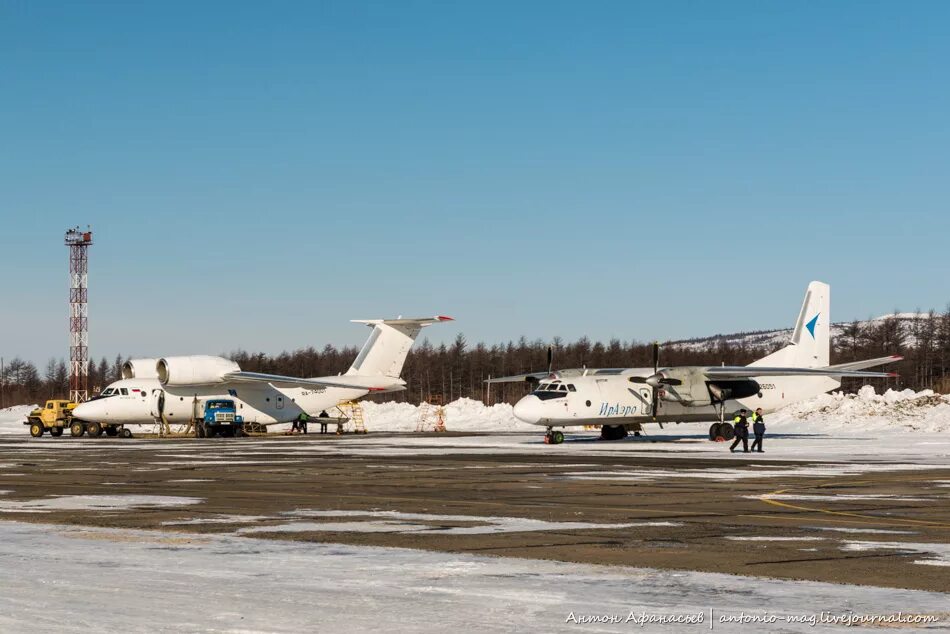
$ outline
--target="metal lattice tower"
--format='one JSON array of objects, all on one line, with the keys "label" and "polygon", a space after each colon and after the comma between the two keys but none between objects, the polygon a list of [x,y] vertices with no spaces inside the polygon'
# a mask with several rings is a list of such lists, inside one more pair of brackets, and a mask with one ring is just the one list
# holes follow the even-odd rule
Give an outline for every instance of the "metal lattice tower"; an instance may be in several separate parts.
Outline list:
[{"label": "metal lattice tower", "polygon": [[67,231],[65,235],[65,243],[69,248],[69,261],[70,283],[69,306],[70,360],[69,399],[75,402],[87,401],[88,395],[89,355],[88,346],[88,249],[92,242],[92,230],[82,231],[77,227]]}]

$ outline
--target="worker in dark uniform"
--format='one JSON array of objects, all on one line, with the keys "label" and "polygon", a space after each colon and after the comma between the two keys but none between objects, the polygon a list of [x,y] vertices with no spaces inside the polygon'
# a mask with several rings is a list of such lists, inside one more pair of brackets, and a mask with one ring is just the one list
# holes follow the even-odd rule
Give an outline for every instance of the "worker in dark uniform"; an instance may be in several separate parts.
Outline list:
[{"label": "worker in dark uniform", "polygon": [[730,448],[730,452],[734,452],[736,447],[741,441],[743,445],[743,453],[749,453],[748,442],[748,429],[747,410],[741,409],[739,413],[735,417],[733,423],[735,431],[735,439]]},{"label": "worker in dark uniform", "polygon": [[752,415],[754,439],[751,449],[753,452],[757,451],[761,454],[763,451],[762,446],[765,430],[766,429],[763,416],[762,415],[762,409],[758,408]]},{"label": "worker in dark uniform", "polygon": [[327,432],[329,414],[324,410],[319,414],[321,429],[320,434],[326,434]]}]

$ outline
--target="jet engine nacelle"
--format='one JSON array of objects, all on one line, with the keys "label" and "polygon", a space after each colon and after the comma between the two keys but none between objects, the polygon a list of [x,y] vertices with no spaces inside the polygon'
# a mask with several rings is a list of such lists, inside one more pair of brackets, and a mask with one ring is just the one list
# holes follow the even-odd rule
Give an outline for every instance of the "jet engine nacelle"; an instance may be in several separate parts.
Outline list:
[{"label": "jet engine nacelle", "polygon": [[158,376],[156,365],[158,360],[154,358],[146,358],[142,359],[132,359],[125,362],[122,366],[121,373],[122,379],[132,379],[157,378]]},{"label": "jet engine nacelle", "polygon": [[185,385],[204,385],[222,383],[226,374],[240,371],[239,366],[232,361],[221,357],[198,355],[196,356],[168,357],[159,359],[156,366],[158,378],[162,385],[178,386]]}]

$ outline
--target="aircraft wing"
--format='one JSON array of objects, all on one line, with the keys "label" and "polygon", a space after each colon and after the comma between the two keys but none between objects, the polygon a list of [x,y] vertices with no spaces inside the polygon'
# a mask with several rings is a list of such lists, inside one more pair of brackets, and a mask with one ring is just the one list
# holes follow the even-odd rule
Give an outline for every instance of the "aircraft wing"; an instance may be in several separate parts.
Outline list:
[{"label": "aircraft wing", "polygon": [[718,377],[727,378],[746,378],[766,376],[825,376],[837,378],[847,377],[864,378],[883,378],[896,377],[897,373],[889,372],[868,372],[854,369],[830,367],[816,368],[772,367],[758,366],[712,366],[703,369],[707,377],[714,378]]},{"label": "aircraft wing", "polygon": [[509,383],[531,381],[538,381],[541,379],[551,376],[551,373],[546,371],[538,372],[487,379],[483,382],[491,384],[500,383]]},{"label": "aircraft wing", "polygon": [[329,387],[366,390],[370,392],[391,391],[402,388],[400,380],[387,379],[387,377],[367,377],[342,375],[338,377],[323,377],[311,379],[253,372],[238,371],[228,373],[224,376],[224,380],[242,383],[261,383],[287,387],[316,388],[316,389]]}]

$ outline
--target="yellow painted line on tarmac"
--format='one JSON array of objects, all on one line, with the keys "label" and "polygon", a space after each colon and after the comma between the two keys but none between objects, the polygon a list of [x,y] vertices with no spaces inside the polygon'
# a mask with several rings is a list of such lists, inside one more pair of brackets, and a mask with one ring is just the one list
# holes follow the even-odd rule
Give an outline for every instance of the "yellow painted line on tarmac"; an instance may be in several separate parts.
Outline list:
[{"label": "yellow painted line on tarmac", "polygon": [[[824,487],[829,486],[839,487],[845,485],[838,484],[834,485],[822,485],[814,487],[800,487],[776,490],[758,497],[760,501],[770,505],[789,509],[843,517],[858,518],[850,521],[855,523],[900,526],[925,526],[950,529],[950,523],[924,520],[917,520],[906,518],[881,518],[877,516],[845,511],[835,511],[827,509],[797,505],[767,498],[768,496],[784,494],[790,492]],[[851,484],[857,484],[861,482],[856,482]]]}]

